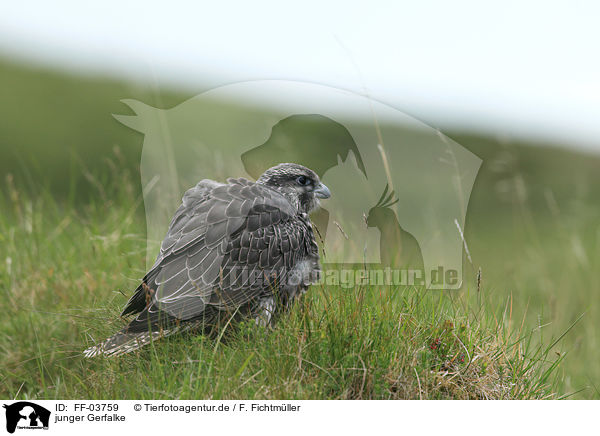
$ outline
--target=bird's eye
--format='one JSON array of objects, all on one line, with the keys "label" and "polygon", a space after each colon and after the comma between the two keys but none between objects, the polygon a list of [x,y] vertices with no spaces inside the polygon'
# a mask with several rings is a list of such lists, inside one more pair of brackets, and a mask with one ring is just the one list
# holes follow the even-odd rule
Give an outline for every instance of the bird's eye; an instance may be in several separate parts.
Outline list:
[{"label": "bird's eye", "polygon": [[297,177],[296,181],[299,185],[304,186],[309,185],[311,181],[310,180],[310,179],[305,176],[302,175],[302,176]]}]

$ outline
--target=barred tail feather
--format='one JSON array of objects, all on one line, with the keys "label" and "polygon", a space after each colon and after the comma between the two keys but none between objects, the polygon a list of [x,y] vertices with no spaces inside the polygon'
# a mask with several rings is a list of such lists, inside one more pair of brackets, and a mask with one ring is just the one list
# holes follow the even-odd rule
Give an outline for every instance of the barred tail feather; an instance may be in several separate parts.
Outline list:
[{"label": "barred tail feather", "polygon": [[175,328],[158,331],[150,331],[134,333],[120,332],[114,335],[102,342],[96,345],[86,349],[83,353],[86,358],[90,358],[101,355],[109,357],[125,354],[138,349],[148,344],[152,341],[178,333],[188,329],[187,328],[173,327]]}]

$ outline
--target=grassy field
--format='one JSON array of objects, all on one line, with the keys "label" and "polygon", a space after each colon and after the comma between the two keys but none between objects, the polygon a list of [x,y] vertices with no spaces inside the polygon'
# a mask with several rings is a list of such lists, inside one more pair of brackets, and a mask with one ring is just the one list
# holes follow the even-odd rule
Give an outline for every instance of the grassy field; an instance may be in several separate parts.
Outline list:
[{"label": "grassy field", "polygon": [[[112,120],[110,113],[124,113],[120,98],[137,98],[153,105],[172,105],[185,98],[175,94],[159,95],[145,88],[98,79],[84,79],[0,64],[0,77],[12,92],[0,108],[0,182],[0,398],[583,398],[600,398],[600,371],[597,326],[600,321],[600,287],[595,273],[600,262],[600,232],[599,223],[600,158],[553,148],[460,133],[445,132],[484,160],[472,194],[465,233],[473,259],[463,291],[443,293],[417,289],[313,287],[307,296],[272,332],[248,325],[227,329],[220,338],[176,337],[161,341],[138,353],[115,359],[83,359],[80,353],[87,346],[111,334],[125,323],[117,315],[144,272],[146,243],[144,217],[138,169],[142,137]],[[482,274],[479,289],[475,272],[481,267]]]},{"label": "grassy field", "polygon": [[551,398],[558,387],[554,366],[562,359],[539,345],[539,332],[512,322],[510,304],[496,307],[470,302],[469,296],[427,292],[418,288],[361,287],[348,290],[317,285],[272,332],[249,323],[226,330],[218,338],[190,337],[168,338],[141,352],[119,358],[85,360],[81,355],[82,349],[111,334],[124,324],[117,315],[129,291],[143,273],[144,225],[133,179],[115,174],[106,185],[111,198],[106,202],[99,199],[77,208],[66,207],[46,193],[32,199],[9,184],[9,198],[2,198],[3,215],[0,225],[7,254],[2,272],[3,299],[0,347],[4,358],[0,397],[37,398],[315,398]]}]

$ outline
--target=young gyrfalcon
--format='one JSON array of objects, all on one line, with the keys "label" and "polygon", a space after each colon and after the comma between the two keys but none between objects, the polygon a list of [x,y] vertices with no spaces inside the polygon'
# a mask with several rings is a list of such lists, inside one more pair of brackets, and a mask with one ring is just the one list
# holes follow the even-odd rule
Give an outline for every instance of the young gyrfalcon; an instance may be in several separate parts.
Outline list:
[{"label": "young gyrfalcon", "polygon": [[85,357],[119,355],[139,348],[152,340],[186,330],[214,325],[220,320],[241,316],[253,316],[258,324],[270,325],[274,317],[319,277],[320,270],[318,249],[308,214],[319,207],[319,199],[330,197],[330,191],[312,170],[297,164],[282,163],[266,171],[255,183],[244,179],[228,179],[227,185],[204,179],[185,193],[182,203],[172,220],[156,261],[120,315],[138,314],[127,327],[101,343],[85,350]]}]

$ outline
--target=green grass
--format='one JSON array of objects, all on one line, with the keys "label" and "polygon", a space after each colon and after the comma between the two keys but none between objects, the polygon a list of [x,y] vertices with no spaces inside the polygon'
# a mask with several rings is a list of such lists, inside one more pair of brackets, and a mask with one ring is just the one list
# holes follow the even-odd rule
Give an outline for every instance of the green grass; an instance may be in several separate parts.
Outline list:
[{"label": "green grass", "polygon": [[83,206],[72,207],[65,201],[58,201],[46,190],[30,196],[9,180],[7,194],[1,198],[0,237],[4,246],[0,268],[1,303],[0,336],[0,398],[207,398],[306,399],[505,398],[556,398],[560,396],[557,366],[564,356],[555,355],[552,341],[540,341],[541,328],[527,326],[512,317],[512,300],[500,305],[487,301],[487,289],[474,286],[461,292],[430,292],[414,287],[399,288],[367,286],[345,289],[329,286],[313,286],[303,300],[273,329],[259,328],[250,322],[228,327],[216,338],[190,335],[163,339],[140,351],[123,357],[84,359],[81,350],[112,333],[125,324],[117,315],[143,272],[145,243],[142,204],[135,188],[134,174],[121,171],[118,165],[106,165],[103,182],[92,180],[91,184],[104,187]]}]

